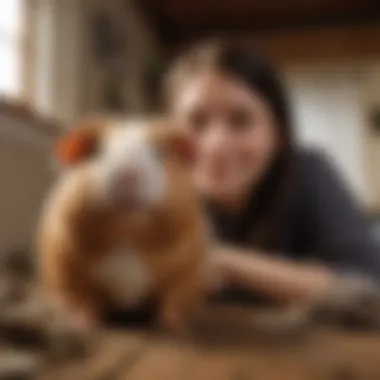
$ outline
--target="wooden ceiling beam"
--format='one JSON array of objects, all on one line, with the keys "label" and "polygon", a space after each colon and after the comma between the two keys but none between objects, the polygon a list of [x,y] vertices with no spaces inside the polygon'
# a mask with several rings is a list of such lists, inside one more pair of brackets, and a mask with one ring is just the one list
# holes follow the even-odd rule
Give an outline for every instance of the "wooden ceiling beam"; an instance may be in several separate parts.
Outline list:
[{"label": "wooden ceiling beam", "polygon": [[[379,2],[371,0],[344,0],[307,0],[270,0],[262,1],[240,0],[229,1],[211,0],[204,1],[200,0],[185,1],[171,0],[159,0],[161,8],[168,14],[172,16],[185,17],[208,17],[215,18],[221,15],[242,14],[248,14],[275,13],[287,13],[295,11],[307,11],[312,12],[317,11],[339,11],[343,12],[346,10],[372,10],[379,7]],[[153,0],[147,1],[153,4]]]},{"label": "wooden ceiling beam", "polygon": [[263,17],[259,19],[254,19],[249,17],[239,18],[235,18],[231,17],[227,20],[218,20],[206,22],[198,22],[196,28],[189,24],[182,23],[177,33],[170,35],[166,42],[172,45],[179,43],[186,43],[199,38],[210,36],[236,36],[250,34],[272,33],[290,30],[300,31],[317,28],[336,26],[376,25],[380,25],[380,10],[379,12],[325,13],[326,12],[309,14],[292,12],[294,13],[281,16]]},{"label": "wooden ceiling beam", "polygon": [[362,25],[380,23],[380,1],[368,0],[318,0],[310,0],[306,2],[302,0],[268,0],[264,1],[238,0],[231,1],[213,0],[194,0],[190,1],[184,0],[136,0],[136,4],[141,8],[143,12],[163,43],[169,47],[184,43],[207,36],[224,35],[230,35],[235,36],[244,34],[255,33],[279,32],[285,30],[303,30],[318,27]]}]

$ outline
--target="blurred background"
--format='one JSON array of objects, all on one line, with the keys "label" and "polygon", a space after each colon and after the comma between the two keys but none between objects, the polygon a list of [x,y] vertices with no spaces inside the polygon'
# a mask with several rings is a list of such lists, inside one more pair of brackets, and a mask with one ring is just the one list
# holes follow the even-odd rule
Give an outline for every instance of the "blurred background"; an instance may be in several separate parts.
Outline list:
[{"label": "blurred background", "polygon": [[94,112],[147,113],[153,111],[157,98],[160,78],[169,60],[176,52],[199,38],[217,35],[230,40],[243,41],[267,55],[282,71],[293,100],[298,136],[301,143],[319,145],[326,149],[351,183],[354,190],[370,214],[375,215],[380,209],[380,69],[380,0],[372,0],[89,0],[0,0],[0,182],[0,252],[30,247],[41,202],[54,177],[50,154],[52,140],[75,120],[83,115]]}]

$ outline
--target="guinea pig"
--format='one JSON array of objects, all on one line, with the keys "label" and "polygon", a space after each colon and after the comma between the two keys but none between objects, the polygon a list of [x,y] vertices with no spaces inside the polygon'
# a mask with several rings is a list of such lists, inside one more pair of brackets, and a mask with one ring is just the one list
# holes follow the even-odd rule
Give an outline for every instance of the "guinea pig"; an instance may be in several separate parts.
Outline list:
[{"label": "guinea pig", "polygon": [[64,169],[49,195],[43,209],[38,234],[38,245],[42,283],[49,297],[73,313],[84,323],[93,326],[101,322],[101,316],[110,309],[137,307],[152,296],[158,306],[158,322],[163,329],[180,330],[184,328],[201,305],[207,286],[207,258],[208,234],[202,210],[192,183],[188,168],[196,153],[190,138],[178,129],[161,120],[128,120],[100,118],[80,123],[58,141],[56,156]]}]

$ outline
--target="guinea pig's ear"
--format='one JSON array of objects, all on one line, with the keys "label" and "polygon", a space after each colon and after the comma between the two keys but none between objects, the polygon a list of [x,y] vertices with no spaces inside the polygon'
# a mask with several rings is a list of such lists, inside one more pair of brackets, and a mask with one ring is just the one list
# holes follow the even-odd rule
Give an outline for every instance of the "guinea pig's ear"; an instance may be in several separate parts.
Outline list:
[{"label": "guinea pig's ear", "polygon": [[65,167],[74,165],[90,157],[97,151],[102,132],[104,128],[104,122],[95,119],[91,120],[86,120],[76,125],[56,143],[55,155],[58,160],[59,164]]},{"label": "guinea pig's ear", "polygon": [[196,158],[197,152],[196,145],[193,138],[189,134],[182,130],[174,128],[175,129],[171,129],[168,135],[169,149],[185,164],[189,164],[193,163]]}]

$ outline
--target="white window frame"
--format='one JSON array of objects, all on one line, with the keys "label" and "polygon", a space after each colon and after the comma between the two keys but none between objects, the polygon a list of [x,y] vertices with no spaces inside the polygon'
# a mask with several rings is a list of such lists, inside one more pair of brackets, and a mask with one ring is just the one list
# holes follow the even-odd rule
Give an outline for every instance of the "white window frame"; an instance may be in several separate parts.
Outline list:
[{"label": "white window frame", "polygon": [[0,2],[0,92],[1,96],[14,97],[19,97],[23,95],[23,51],[24,21],[24,9],[25,0],[4,0]]}]

